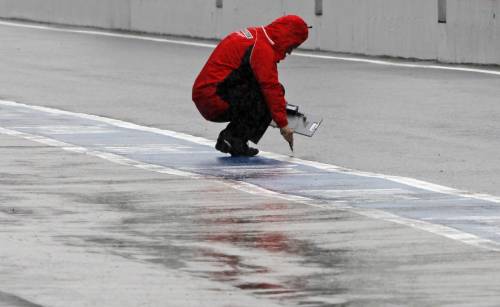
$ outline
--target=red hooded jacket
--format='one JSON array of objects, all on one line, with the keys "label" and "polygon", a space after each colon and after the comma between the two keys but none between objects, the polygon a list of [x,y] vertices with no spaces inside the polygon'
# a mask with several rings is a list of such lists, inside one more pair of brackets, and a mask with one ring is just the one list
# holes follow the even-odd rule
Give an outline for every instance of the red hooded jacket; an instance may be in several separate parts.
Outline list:
[{"label": "red hooded jacket", "polygon": [[250,59],[250,66],[263,94],[273,119],[279,127],[287,126],[286,103],[283,90],[278,78],[277,63],[285,58],[288,49],[297,47],[308,38],[308,26],[299,16],[289,15],[277,19],[267,26],[247,28],[241,31],[231,33],[220,42],[211,55],[193,85],[192,98],[203,117],[208,120],[214,120],[225,112],[230,105],[216,94],[217,85],[225,80],[231,72],[237,69],[241,64],[243,56],[249,47],[254,46]]}]

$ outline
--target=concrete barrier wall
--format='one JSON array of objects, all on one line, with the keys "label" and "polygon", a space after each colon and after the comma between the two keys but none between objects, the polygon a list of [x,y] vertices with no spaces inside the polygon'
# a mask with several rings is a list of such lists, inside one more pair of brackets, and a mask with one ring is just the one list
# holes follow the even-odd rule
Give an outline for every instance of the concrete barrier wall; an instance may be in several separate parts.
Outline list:
[{"label": "concrete barrier wall", "polygon": [[206,38],[221,38],[232,31],[248,26],[266,24],[281,15],[292,13],[300,15],[313,26],[309,40],[304,44],[303,48],[372,55],[383,55],[408,58],[431,59],[456,63],[500,64],[500,0],[447,0],[447,23],[438,23],[438,0],[323,0],[323,16],[315,16],[315,0],[223,0],[223,8],[216,8],[216,0],[10,0],[0,0],[0,17],[25,19],[46,22],[97,27]]},{"label": "concrete barrier wall", "polygon": [[321,47],[328,50],[359,53],[373,55],[385,55],[409,58],[435,59],[437,55],[437,7],[436,0],[339,0],[335,1],[324,1],[324,14],[329,18],[323,18],[321,33]]},{"label": "concrete barrier wall", "polygon": [[128,0],[0,0],[0,17],[11,18],[17,18],[45,22],[98,27],[103,28],[128,29],[130,25],[130,9]]},{"label": "concrete barrier wall", "polygon": [[460,63],[493,63],[500,64],[500,0],[448,0],[448,18],[447,23],[441,25],[440,33],[438,60],[447,62]]},{"label": "concrete barrier wall", "polygon": [[[218,17],[215,6],[215,1],[199,0],[185,0],[181,1],[177,0],[129,0],[131,9],[131,23],[130,30],[157,33],[188,36],[206,38],[216,38]],[[121,0],[125,2],[128,0]]]}]

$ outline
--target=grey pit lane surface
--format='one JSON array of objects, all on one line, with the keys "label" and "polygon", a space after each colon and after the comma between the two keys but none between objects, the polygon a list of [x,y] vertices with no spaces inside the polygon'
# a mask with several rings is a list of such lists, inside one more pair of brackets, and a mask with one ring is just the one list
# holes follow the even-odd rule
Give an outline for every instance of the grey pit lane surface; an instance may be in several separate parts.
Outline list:
[{"label": "grey pit lane surface", "polygon": [[[224,306],[285,305],[430,305],[495,305],[499,299],[498,264],[497,255],[413,229],[333,210],[323,210],[246,194],[228,189],[220,183],[186,179],[136,170],[81,155],[67,153],[10,137],[1,136],[1,184],[2,255],[0,281],[0,304],[13,305],[22,302],[52,306],[101,306],[173,305],[198,306],[208,301]],[[307,102],[309,109],[323,114],[331,126],[323,126],[316,138],[298,140],[298,156],[360,169],[410,176],[477,192],[483,191],[498,195],[498,78],[474,74],[393,68],[290,57],[281,67],[289,98]],[[27,103],[107,116],[215,139],[220,126],[203,122],[189,99],[190,85],[210,50],[190,47],[121,39],[13,28],[0,26],[3,42],[0,46],[0,97]],[[277,152],[286,152],[286,146],[275,131],[270,131],[261,148]]]},{"label": "grey pit lane surface", "polygon": [[2,248],[0,266],[0,306],[201,306],[209,302],[213,306],[290,306],[295,305],[328,306],[386,306],[390,305],[441,306],[450,305],[495,306],[499,298],[498,253],[489,252],[396,224],[369,219],[343,211],[319,209],[277,199],[256,196],[231,189],[217,181],[198,180],[156,173],[113,164],[100,159],[45,146],[10,136],[0,135],[1,205],[0,219]]},{"label": "grey pit lane surface", "polygon": [[[291,56],[279,65],[281,80],[286,87],[288,100],[309,112],[323,115],[324,122],[314,138],[297,137],[295,144],[297,157],[365,171],[410,177],[469,191],[500,195],[500,113],[498,101],[500,94],[500,77],[474,73],[393,67],[369,64],[305,58]],[[1,44],[0,49],[0,97],[27,104],[49,106],[72,111],[106,116],[140,124],[216,139],[223,125],[210,123],[203,120],[191,101],[191,85],[212,49],[206,48],[83,34],[57,32],[0,25]],[[276,129],[270,129],[258,148],[271,152],[288,153],[288,147]]]}]

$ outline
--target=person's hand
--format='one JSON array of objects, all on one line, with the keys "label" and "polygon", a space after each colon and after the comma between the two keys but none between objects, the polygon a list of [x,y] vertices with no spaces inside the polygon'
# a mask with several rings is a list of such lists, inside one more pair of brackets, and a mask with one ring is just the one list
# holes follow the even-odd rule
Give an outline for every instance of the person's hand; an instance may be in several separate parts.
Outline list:
[{"label": "person's hand", "polygon": [[287,126],[280,128],[280,132],[283,137],[289,144],[292,150],[293,150],[293,129]]}]

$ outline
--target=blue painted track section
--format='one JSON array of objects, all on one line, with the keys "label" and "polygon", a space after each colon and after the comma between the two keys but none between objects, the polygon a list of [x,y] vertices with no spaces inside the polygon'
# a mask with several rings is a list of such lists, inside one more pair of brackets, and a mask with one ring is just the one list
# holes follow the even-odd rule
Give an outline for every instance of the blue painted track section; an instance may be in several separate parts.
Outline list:
[{"label": "blue painted track section", "polygon": [[151,132],[118,127],[104,122],[82,118],[71,114],[56,114],[19,105],[12,106],[0,105],[0,127],[25,133],[41,136],[98,151],[112,153],[145,163],[154,164],[188,172],[247,182],[269,190],[281,193],[306,197],[327,205],[333,203],[342,203],[359,208],[377,209],[403,217],[446,226],[500,243],[500,207],[498,203],[482,200],[433,192],[384,179],[363,176],[347,173],[329,171],[298,163],[290,163],[262,157],[242,158],[232,158],[218,152],[210,146]]}]

